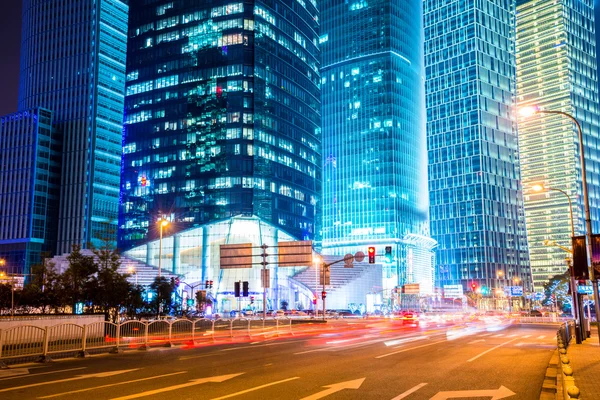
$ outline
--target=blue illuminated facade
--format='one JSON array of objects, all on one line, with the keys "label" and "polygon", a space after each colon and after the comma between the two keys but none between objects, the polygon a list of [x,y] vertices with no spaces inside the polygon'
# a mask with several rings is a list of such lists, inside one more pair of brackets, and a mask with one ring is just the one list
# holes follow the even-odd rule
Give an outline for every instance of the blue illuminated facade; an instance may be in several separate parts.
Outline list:
[{"label": "blue illuminated facade", "polygon": [[52,112],[41,108],[14,113],[0,118],[0,259],[5,261],[4,273],[29,275],[31,265],[41,262],[42,252],[53,252],[56,246],[59,187],[60,179],[61,146],[60,137],[52,128]]},{"label": "blue illuminated facade", "polygon": [[427,171],[423,50],[422,0],[391,1],[387,0],[361,1],[324,0],[320,3],[322,19],[320,39],[322,55],[321,75],[323,134],[323,159],[324,171],[322,247],[324,253],[341,256],[361,250],[366,253],[368,246],[375,246],[381,262],[385,247],[392,246],[393,262],[384,266],[384,287],[429,280],[430,291],[434,241],[429,237]]},{"label": "blue illuminated facade", "polygon": [[128,6],[122,0],[23,0],[23,17],[19,109],[42,107],[52,110],[55,129],[62,138],[63,146],[58,214],[58,233],[56,253],[68,252],[75,243],[85,247],[89,242],[97,246],[115,235],[117,228],[122,146],[122,134]]},{"label": "blue illuminated facade", "polygon": [[157,220],[165,218],[171,221],[164,234],[171,235],[198,226],[240,215],[258,217],[298,238],[312,238],[315,233],[316,208],[319,198],[321,180],[318,26],[318,13],[315,1],[216,1],[208,2],[131,0],[130,8],[122,182],[119,244],[124,251],[158,238]]},{"label": "blue illuminated facade", "polygon": [[431,231],[439,246],[436,255],[436,278],[439,286],[462,283],[464,289],[470,290],[473,283],[486,294],[486,289],[502,287],[516,281],[530,289],[531,283],[525,229],[515,113],[515,0],[424,0],[427,113]]}]

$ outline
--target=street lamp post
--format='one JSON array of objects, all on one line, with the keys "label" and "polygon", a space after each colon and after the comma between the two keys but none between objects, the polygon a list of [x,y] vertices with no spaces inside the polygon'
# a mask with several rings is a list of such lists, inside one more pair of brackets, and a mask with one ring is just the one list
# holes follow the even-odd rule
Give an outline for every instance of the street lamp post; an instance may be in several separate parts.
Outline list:
[{"label": "street lamp post", "polygon": [[167,226],[170,223],[166,220],[164,219],[160,219],[162,220],[159,220],[159,228],[160,232],[159,241],[159,254],[158,271],[158,275],[159,279],[161,277],[162,259],[162,246],[163,228]]},{"label": "street lamp post", "polygon": [[[532,115],[536,113],[551,114],[560,115],[568,118],[577,126],[579,144],[581,168],[582,174],[582,183],[584,199],[584,206],[588,254],[590,261],[590,278],[592,282],[594,295],[596,316],[597,320],[600,313],[600,309],[598,287],[598,283],[596,279],[594,269],[591,264],[592,254],[592,229],[590,213],[589,200],[586,173],[584,150],[583,134],[581,126],[577,120],[570,114],[560,111],[553,111],[541,110],[537,108],[532,108],[530,109],[524,109],[522,114],[526,116],[527,114]],[[600,339],[600,324],[598,324],[599,341]]]},{"label": "street lamp post", "polygon": [[129,266],[128,268],[128,272],[131,274],[135,274],[135,281],[136,287],[138,284],[138,276],[137,272],[133,266]]},{"label": "street lamp post", "polygon": [[[573,316],[578,326],[579,324],[579,330],[577,330],[576,341],[577,345],[581,343],[583,335],[583,330],[582,321],[579,315],[579,305],[573,267],[572,256],[570,262],[568,259],[568,264],[570,275],[570,286],[572,295],[573,309]],[[535,191],[544,191],[542,190],[556,191],[562,193],[567,198],[569,207],[571,232],[571,237],[575,236],[572,202],[570,196],[563,190],[556,188],[539,185],[535,185],[531,188]]]}]

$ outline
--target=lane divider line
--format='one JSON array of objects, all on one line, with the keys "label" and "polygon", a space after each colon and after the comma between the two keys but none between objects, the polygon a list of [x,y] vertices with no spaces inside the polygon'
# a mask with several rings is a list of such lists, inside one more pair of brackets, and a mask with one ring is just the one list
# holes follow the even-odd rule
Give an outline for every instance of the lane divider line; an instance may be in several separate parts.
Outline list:
[{"label": "lane divider line", "polygon": [[467,362],[471,362],[496,349],[503,346],[516,340],[518,340],[518,338],[515,338],[508,341],[494,347],[485,351],[474,357],[468,360],[467,361]]},{"label": "lane divider line", "polygon": [[411,394],[415,392],[424,386],[428,384],[426,383],[422,383],[418,385],[417,385],[412,388],[393,398],[392,400],[399,400],[403,399],[407,397]]},{"label": "lane divider line", "polygon": [[403,349],[398,351],[377,356],[374,358],[378,359],[382,358],[401,353],[429,346],[445,342],[447,342],[447,340],[442,340],[438,341],[427,344],[414,347],[408,348]]},{"label": "lane divider line", "polygon": [[286,379],[279,381],[273,382],[259,386],[251,388],[238,392],[230,394],[216,398],[210,399],[213,400],[220,400],[236,396],[254,391],[264,388],[282,383],[288,382],[293,380],[300,379],[300,377],[294,377]]}]

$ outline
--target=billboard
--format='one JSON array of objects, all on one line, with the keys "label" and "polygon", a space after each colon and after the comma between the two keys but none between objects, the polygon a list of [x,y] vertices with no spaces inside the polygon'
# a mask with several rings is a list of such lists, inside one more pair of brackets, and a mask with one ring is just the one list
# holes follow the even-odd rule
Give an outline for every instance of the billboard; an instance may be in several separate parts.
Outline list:
[{"label": "billboard", "polygon": [[573,270],[574,277],[578,280],[585,280],[589,279],[588,264],[587,254],[586,247],[586,240],[585,236],[574,236],[572,239]]},{"label": "billboard", "polygon": [[505,286],[504,289],[505,294],[508,296],[523,296],[523,287],[521,286]]}]

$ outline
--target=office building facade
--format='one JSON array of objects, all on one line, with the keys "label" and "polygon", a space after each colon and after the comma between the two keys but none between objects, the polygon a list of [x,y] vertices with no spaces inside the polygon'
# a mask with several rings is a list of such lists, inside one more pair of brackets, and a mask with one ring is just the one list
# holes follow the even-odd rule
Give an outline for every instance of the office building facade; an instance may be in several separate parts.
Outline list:
[{"label": "office building facade", "polygon": [[23,110],[35,107],[42,107],[52,110],[54,127],[62,138],[63,148],[58,215],[58,233],[56,253],[68,252],[74,244],[85,247],[90,243],[100,247],[107,240],[115,244],[118,211],[122,146],[122,132],[128,7],[123,0],[23,0],[23,17],[19,109]]},{"label": "office building facade", "polygon": [[125,113],[122,195],[119,237],[120,247],[126,250],[156,239],[160,233],[156,222],[163,218],[171,221],[164,233],[170,235],[195,227],[237,216],[255,216],[299,239],[314,238],[316,211],[321,182],[318,26],[318,13],[315,1],[218,1],[208,2],[131,0],[130,14]]},{"label": "office building facade", "polygon": [[428,151],[429,155],[429,182],[431,226],[432,237],[440,243],[436,255],[436,278],[439,286],[462,285],[464,290],[475,290],[491,296],[493,289],[514,285],[531,289],[520,177],[516,119],[514,112],[515,102],[515,2],[510,0],[424,0]]},{"label": "office building facade", "polygon": [[[595,43],[593,0],[574,1],[563,0],[558,2],[542,1],[519,1],[517,7],[517,90],[519,107],[535,106],[542,110],[567,112],[578,120],[583,132],[592,226],[596,234],[600,228],[600,164],[598,134],[600,127],[598,103],[598,76]],[[525,193],[525,212],[533,278],[536,291],[542,292],[544,284],[552,277],[567,271],[566,253],[557,246],[570,247],[571,226],[569,212],[569,197],[573,205],[574,229],[576,235],[585,235],[584,209],[578,134],[575,124],[564,116],[539,113],[533,116],[519,119],[519,134],[522,176]],[[535,191],[534,185],[543,185],[547,190]]]},{"label": "office building facade", "polygon": [[327,0],[320,3],[322,14],[321,44],[322,58],[321,76],[323,128],[323,157],[324,173],[322,246],[324,254],[343,256],[347,253],[366,252],[368,246],[375,246],[378,260],[382,262],[386,247],[392,247],[392,262],[384,266],[384,288],[412,282],[415,269],[430,275],[434,243],[428,236],[428,210],[424,92],[422,0],[395,2],[386,0],[345,2],[337,0]]},{"label": "office building facade", "polygon": [[11,275],[29,275],[33,264],[39,263],[43,252],[53,252],[56,245],[61,152],[61,144],[59,136],[52,129],[52,112],[41,108],[14,113],[0,118],[0,259],[5,260],[3,270]]}]

